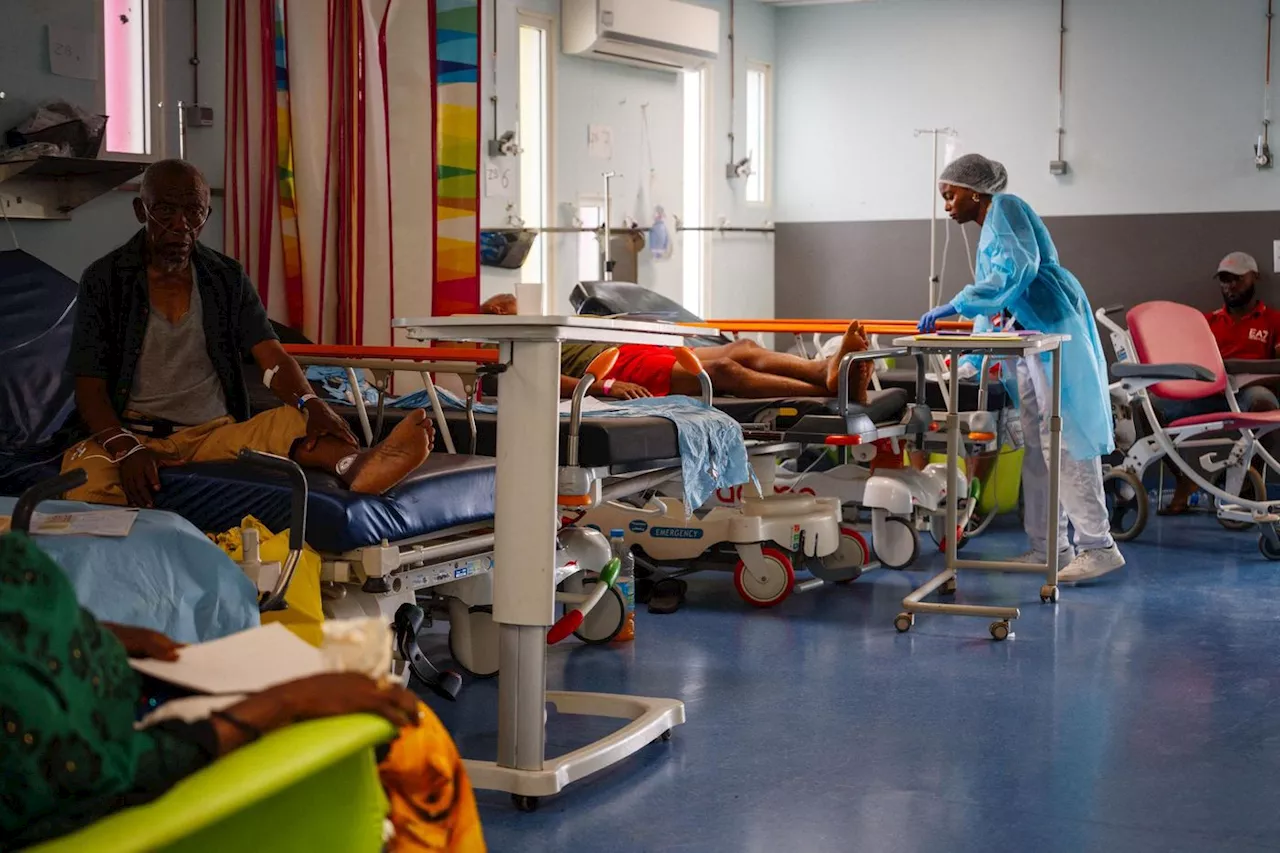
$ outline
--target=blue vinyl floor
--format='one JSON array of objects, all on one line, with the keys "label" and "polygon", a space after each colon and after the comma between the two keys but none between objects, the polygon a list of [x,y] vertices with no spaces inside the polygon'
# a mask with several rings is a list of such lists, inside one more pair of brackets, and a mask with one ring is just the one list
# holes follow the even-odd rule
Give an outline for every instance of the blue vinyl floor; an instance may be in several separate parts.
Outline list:
[{"label": "blue vinyl floor", "polygon": [[[958,601],[1015,604],[1023,609],[1010,641],[992,642],[984,619],[921,615],[911,632],[899,636],[891,625],[902,598],[926,573],[873,572],[849,587],[829,587],[793,597],[774,610],[754,611],[739,600],[727,572],[690,577],[689,601],[674,615],[638,614],[637,642],[619,647],[584,647],[572,639],[549,651],[549,687],[682,698],[689,718],[673,737],[543,803],[535,814],[517,813],[506,794],[478,792],[486,836],[492,851],[695,851],[957,853],[1084,851],[1247,851],[1280,849],[1280,567],[1260,557],[1255,534],[1225,532],[1207,515],[1182,519],[1154,519],[1138,541],[1122,546],[1130,565],[1096,586],[1065,590],[1058,606],[1041,605],[1036,577],[970,574],[962,577]],[[466,757],[494,757],[497,682],[469,682],[456,706],[438,708]],[[603,732],[582,719],[550,715],[549,752],[564,752]],[[1004,527],[973,541],[965,554],[1010,555],[1025,548],[1021,532]]]}]

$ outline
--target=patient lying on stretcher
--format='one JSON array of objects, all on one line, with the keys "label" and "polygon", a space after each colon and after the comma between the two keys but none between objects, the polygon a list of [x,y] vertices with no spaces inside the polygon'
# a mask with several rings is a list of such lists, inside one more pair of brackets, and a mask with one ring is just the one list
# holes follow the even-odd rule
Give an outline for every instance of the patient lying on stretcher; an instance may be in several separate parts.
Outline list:
[{"label": "patient lying on stretcher", "polygon": [[[845,354],[867,350],[869,344],[857,320],[848,327],[836,356],[826,359],[813,359],[772,351],[746,339],[719,346],[693,348],[717,393],[744,398],[825,397],[838,392],[838,368]],[[625,399],[641,397],[676,395],[697,396],[702,390],[697,376],[679,364],[673,351],[665,346],[621,345],[615,367],[590,390],[593,395]],[[561,350],[561,398],[569,397],[593,359],[612,345],[604,344],[563,344]],[[855,403],[865,404],[872,370],[871,361],[857,364],[850,394]],[[481,313],[504,315],[516,314],[516,300],[512,294],[499,294],[481,305]]]},{"label": "patient lying on stretcher", "polygon": [[[334,473],[353,491],[379,494],[391,488],[425,461],[434,440],[433,429],[423,410],[413,411],[381,444],[362,452],[345,421],[313,393],[299,365],[281,347],[256,290],[237,262],[196,242],[209,214],[209,187],[198,170],[183,161],[169,160],[155,163],[145,172],[134,210],[142,229],[126,244],[91,264],[82,278],[68,369],[75,377],[77,411],[91,436],[64,453],[63,471],[83,467],[89,479],[67,496],[74,500],[150,507],[160,486],[158,468],[192,462],[231,460],[244,448],[290,457],[304,466]],[[250,354],[259,371],[251,379],[263,381],[285,405],[251,417],[242,360]]]}]

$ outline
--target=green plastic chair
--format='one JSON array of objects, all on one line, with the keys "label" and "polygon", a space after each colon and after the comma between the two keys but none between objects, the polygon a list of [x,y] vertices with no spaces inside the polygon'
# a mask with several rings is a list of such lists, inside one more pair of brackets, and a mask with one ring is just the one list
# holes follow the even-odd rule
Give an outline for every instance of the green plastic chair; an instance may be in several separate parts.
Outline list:
[{"label": "green plastic chair", "polygon": [[269,734],[260,741],[236,750],[185,780],[154,802],[119,812],[73,834],[28,849],[27,853],[153,853],[222,853],[268,849],[276,853],[327,851],[357,853],[381,851],[387,802],[378,778],[374,748],[394,737],[393,727],[382,719],[364,714],[301,723]]}]

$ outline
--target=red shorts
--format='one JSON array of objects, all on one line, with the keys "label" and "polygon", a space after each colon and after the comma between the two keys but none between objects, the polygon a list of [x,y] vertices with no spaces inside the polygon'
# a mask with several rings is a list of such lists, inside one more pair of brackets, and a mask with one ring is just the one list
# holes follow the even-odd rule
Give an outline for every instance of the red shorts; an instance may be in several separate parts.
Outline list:
[{"label": "red shorts", "polygon": [[672,370],[676,363],[676,357],[673,350],[667,347],[643,345],[621,345],[619,349],[619,356],[613,369],[608,375],[608,379],[636,384],[642,386],[655,396],[666,396],[670,394]]}]

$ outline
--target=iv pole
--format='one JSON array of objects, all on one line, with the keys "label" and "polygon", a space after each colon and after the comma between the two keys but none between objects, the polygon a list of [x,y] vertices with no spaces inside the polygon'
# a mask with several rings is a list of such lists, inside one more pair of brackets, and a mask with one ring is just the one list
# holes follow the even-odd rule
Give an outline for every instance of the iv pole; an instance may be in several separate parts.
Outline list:
[{"label": "iv pole", "polygon": [[941,284],[937,270],[937,238],[936,227],[938,216],[939,137],[954,137],[958,135],[957,131],[949,127],[943,128],[915,129],[914,136],[932,135],[933,145],[933,179],[931,185],[930,252],[930,268],[928,282],[928,310],[938,306],[941,298]]}]

